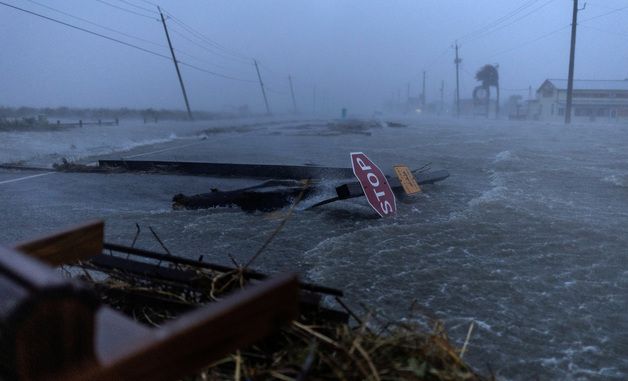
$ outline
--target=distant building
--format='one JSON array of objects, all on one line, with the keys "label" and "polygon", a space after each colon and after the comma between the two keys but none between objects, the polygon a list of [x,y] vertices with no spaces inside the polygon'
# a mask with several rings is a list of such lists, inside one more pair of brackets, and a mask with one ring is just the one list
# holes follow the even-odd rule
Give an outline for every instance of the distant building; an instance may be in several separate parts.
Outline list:
[{"label": "distant building", "polygon": [[[628,121],[628,80],[573,80],[572,120],[578,122],[588,121],[593,122],[613,122]],[[564,121],[567,93],[567,80],[555,79],[546,79],[536,92],[536,100],[529,102],[527,113],[529,119],[548,121]]]}]

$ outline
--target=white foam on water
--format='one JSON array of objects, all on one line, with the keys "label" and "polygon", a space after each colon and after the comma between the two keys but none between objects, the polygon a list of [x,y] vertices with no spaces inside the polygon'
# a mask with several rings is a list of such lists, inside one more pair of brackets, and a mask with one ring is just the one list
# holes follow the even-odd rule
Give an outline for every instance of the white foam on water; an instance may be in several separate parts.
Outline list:
[{"label": "white foam on water", "polygon": [[484,205],[484,204],[496,202],[502,200],[508,188],[502,186],[497,186],[481,193],[478,197],[472,199],[468,202],[468,206],[472,208]]},{"label": "white foam on water", "polygon": [[[0,139],[3,143],[0,152],[0,162],[39,162],[43,161],[49,164],[59,158],[66,158],[70,160],[77,160],[89,156],[107,154],[115,152],[125,152],[141,146],[163,143],[178,139],[178,135],[171,131],[160,131],[144,132],[131,129],[127,131],[123,130],[118,126],[116,131],[111,130],[115,127],[98,127],[92,126],[61,131],[30,132],[17,132],[0,133]],[[107,132],[106,128],[111,128]]]},{"label": "white foam on water", "polygon": [[497,163],[516,159],[516,157],[511,151],[507,150],[506,151],[502,151],[498,153],[495,157],[493,161],[493,163]]},{"label": "white foam on water", "polygon": [[602,181],[620,187],[624,187],[628,186],[626,176],[618,175],[608,175],[603,178]]},{"label": "white foam on water", "polygon": [[0,132],[0,163],[19,162],[51,164],[61,158],[76,160],[86,157],[128,151],[141,146],[164,143],[180,139],[204,139],[203,135],[197,135],[203,131],[214,128],[228,129],[235,124],[242,127],[253,125],[271,125],[282,124],[278,121],[262,120],[253,119],[237,120],[222,120],[191,122],[162,122],[155,124],[145,124],[135,121],[122,121],[118,126],[107,126],[89,125],[61,130],[37,131],[10,131]]}]

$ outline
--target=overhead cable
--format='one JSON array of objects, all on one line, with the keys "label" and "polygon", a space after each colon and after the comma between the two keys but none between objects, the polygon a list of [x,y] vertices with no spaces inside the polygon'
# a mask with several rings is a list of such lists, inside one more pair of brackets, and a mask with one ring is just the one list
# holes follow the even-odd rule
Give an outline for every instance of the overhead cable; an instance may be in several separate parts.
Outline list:
[{"label": "overhead cable", "polygon": [[96,1],[106,5],[117,9],[128,13],[147,18],[157,21],[161,21],[154,16],[151,16],[131,10],[127,8],[124,8],[108,2],[104,0],[94,0]]},{"label": "overhead cable", "polygon": [[[77,30],[93,35],[136,49],[168,60],[172,60],[172,58],[168,56],[122,40],[99,33],[53,18],[22,8],[0,1],[0,4],[10,8],[45,19],[65,26]],[[198,66],[177,60],[177,62],[181,64],[197,70],[203,72],[222,78],[243,82],[249,82],[253,83],[256,81],[234,77],[199,67]]]}]

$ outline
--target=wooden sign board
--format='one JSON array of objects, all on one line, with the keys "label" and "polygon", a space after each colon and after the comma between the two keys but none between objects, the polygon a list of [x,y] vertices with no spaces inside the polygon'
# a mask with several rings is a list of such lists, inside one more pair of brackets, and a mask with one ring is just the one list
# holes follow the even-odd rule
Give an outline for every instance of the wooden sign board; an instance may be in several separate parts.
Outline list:
[{"label": "wooden sign board", "polygon": [[421,189],[416,180],[412,172],[407,166],[402,165],[394,166],[394,170],[406,194],[410,195],[415,194],[421,192]]}]

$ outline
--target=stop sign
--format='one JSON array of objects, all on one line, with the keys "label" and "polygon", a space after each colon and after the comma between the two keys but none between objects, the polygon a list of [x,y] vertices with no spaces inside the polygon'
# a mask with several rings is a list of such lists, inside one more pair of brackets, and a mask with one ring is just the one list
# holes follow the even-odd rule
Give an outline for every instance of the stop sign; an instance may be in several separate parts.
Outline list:
[{"label": "stop sign", "polygon": [[395,197],[386,177],[380,169],[362,152],[355,152],[350,154],[354,174],[360,183],[366,197],[369,203],[376,212],[382,217],[393,216],[396,212],[396,206]]}]

